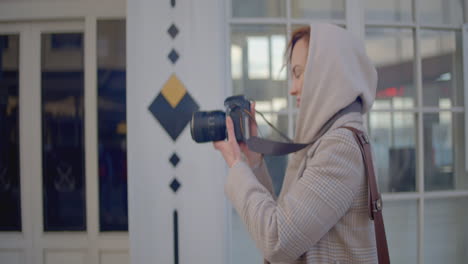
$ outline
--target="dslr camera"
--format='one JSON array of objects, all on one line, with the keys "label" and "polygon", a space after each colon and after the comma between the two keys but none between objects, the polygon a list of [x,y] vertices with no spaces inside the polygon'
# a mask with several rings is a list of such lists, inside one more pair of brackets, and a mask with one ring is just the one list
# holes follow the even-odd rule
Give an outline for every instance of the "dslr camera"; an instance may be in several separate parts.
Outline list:
[{"label": "dslr camera", "polygon": [[235,136],[238,142],[245,142],[250,136],[250,127],[249,123],[250,113],[250,101],[247,100],[244,95],[237,95],[226,98],[224,102],[225,112],[220,110],[210,111],[198,111],[193,113],[190,125],[192,139],[198,143],[224,140],[227,136],[226,121],[226,116],[230,116],[233,120]]}]

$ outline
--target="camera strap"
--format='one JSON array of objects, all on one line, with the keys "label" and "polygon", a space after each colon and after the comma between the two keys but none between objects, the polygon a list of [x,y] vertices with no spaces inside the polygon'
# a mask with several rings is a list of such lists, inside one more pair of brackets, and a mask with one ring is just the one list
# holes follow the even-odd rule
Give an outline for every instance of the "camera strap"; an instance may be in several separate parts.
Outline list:
[{"label": "camera strap", "polygon": [[333,124],[341,117],[348,113],[355,112],[361,112],[362,106],[360,100],[356,100],[355,102],[337,112],[330,120],[326,122],[324,126],[322,127],[314,138],[311,143],[290,143],[275,141],[267,139],[260,138],[255,136],[250,137],[246,142],[250,150],[267,155],[284,155],[296,152],[308,146],[313,144],[328,131]]}]

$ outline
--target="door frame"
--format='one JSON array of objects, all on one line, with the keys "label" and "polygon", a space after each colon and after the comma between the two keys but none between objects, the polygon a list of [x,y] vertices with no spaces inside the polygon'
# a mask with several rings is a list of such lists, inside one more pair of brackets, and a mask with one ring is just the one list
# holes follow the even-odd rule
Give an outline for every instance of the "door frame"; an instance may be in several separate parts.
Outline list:
[{"label": "door frame", "polygon": [[[127,255],[129,250],[128,232],[99,232],[99,201],[98,152],[97,145],[98,141],[97,120],[98,110],[97,101],[97,17],[86,17],[85,19],[71,20],[24,22],[0,22],[0,34],[19,34],[19,128],[20,144],[19,149],[20,169],[21,209],[22,232],[0,232],[0,252],[17,254],[21,263],[45,263],[48,252],[72,255],[83,258],[83,262],[97,264],[107,254]],[[41,78],[41,33],[82,33],[84,38],[83,46],[84,58],[84,138],[85,159],[86,227],[86,231],[78,232],[44,232],[43,219],[42,168],[42,119]],[[125,17],[114,17],[121,19]]]}]

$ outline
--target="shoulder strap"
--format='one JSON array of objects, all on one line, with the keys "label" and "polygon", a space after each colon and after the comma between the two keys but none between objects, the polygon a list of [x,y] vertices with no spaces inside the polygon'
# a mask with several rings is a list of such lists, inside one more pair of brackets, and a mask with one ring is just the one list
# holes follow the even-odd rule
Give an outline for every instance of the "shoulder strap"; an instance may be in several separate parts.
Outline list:
[{"label": "shoulder strap", "polygon": [[[372,159],[370,141],[365,133],[355,128],[346,126],[341,127],[352,131],[361,151],[365,167],[365,172],[367,177],[369,193],[368,198],[369,215],[370,219],[374,221],[374,225],[378,258],[378,264],[390,264],[390,260],[389,255],[387,242],[382,213],[382,208],[383,208],[381,196],[378,191],[374,168]],[[269,262],[264,258],[264,264],[269,264]]]},{"label": "shoulder strap", "polygon": [[382,213],[382,201],[381,196],[378,190],[372,158],[371,152],[370,141],[365,133],[353,127],[342,126],[342,127],[352,131],[355,138],[360,148],[363,157],[368,184],[369,192],[368,198],[369,214],[370,219],[374,221],[375,232],[378,258],[378,264],[389,264],[390,261],[387,242]]},{"label": "shoulder strap", "polygon": [[304,148],[313,144],[327,132],[337,120],[346,114],[353,112],[361,113],[362,105],[359,99],[358,99],[352,103],[339,111],[329,119],[317,133],[310,143],[286,143],[282,142],[274,141],[253,136],[247,139],[247,144],[249,149],[255,152],[260,153],[267,155],[285,155],[291,153],[296,152]]}]

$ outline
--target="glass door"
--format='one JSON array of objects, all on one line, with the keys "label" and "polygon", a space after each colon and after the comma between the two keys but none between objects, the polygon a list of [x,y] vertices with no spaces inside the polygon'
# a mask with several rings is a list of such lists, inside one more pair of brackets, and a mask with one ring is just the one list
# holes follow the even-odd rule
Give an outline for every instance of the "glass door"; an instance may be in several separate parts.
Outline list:
[{"label": "glass door", "polygon": [[52,22],[0,23],[0,234],[0,263],[37,263],[41,264],[70,263],[128,263],[128,246],[125,123],[125,19],[99,19],[94,17],[81,21],[56,21]]},{"label": "glass door", "polygon": [[87,257],[87,216],[85,168],[84,83],[84,26],[82,22],[52,22],[50,23],[34,23],[31,27],[31,48],[33,55],[31,59],[31,92],[34,99],[30,110],[34,113],[32,130],[36,139],[30,149],[34,152],[33,162],[34,172],[32,176],[33,198],[32,203],[35,210],[35,220],[33,224],[35,252],[44,263],[55,263],[63,258],[72,259],[77,263],[82,263]]}]

